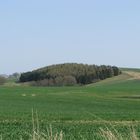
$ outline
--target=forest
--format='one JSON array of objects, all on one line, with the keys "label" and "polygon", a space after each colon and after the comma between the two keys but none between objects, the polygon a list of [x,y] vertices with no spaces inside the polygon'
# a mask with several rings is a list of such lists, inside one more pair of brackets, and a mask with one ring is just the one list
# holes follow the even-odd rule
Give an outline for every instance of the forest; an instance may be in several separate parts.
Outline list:
[{"label": "forest", "polygon": [[21,82],[30,82],[34,85],[43,86],[70,86],[80,84],[78,85],[83,85],[93,83],[102,80],[121,74],[121,72],[119,68],[115,66],[109,66],[103,65],[99,66],[95,65],[79,64],[75,63],[67,63],[63,64],[60,64],[48,66],[40,69],[35,70],[30,72],[22,73],[19,80]]}]

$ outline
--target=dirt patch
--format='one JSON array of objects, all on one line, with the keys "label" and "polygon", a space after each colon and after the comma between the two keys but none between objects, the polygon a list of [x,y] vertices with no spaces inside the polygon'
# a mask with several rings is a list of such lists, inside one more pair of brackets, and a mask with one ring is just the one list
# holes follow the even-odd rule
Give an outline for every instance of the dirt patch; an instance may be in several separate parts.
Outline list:
[{"label": "dirt patch", "polygon": [[127,74],[132,77],[127,80],[129,80],[140,79],[140,73],[138,72],[125,71],[123,72]]}]

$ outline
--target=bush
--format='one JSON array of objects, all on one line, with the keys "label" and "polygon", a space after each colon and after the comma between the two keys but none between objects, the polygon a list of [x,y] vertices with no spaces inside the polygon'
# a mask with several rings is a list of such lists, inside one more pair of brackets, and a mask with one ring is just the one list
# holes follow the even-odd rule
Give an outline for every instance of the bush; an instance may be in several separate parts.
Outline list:
[{"label": "bush", "polygon": [[6,78],[5,78],[1,76],[0,77],[0,85],[4,85],[2,84],[6,83]]},{"label": "bush", "polygon": [[75,78],[76,77],[70,76],[64,76],[63,81],[63,85],[66,86],[72,86],[77,84],[77,82]]},{"label": "bush", "polygon": [[72,86],[77,84],[75,77],[71,76],[69,76],[59,77],[61,76],[57,77],[54,79],[47,79],[36,81],[30,82],[30,85],[35,86]]},{"label": "bush", "polygon": [[45,79],[43,80],[36,81],[30,82],[31,87],[32,86],[54,86],[55,84],[54,80],[52,79]]}]

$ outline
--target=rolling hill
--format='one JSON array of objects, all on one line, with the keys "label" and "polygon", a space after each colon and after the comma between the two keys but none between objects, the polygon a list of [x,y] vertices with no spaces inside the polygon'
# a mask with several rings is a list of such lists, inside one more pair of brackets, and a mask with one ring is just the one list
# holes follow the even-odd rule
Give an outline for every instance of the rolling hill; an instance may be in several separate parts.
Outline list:
[{"label": "rolling hill", "polygon": [[28,82],[35,81],[33,82],[37,84],[35,85],[48,86],[60,86],[77,85],[84,85],[97,82],[97,81],[106,79],[114,76],[117,76],[122,73],[121,72],[119,68],[115,66],[109,66],[103,65],[99,66],[95,65],[90,65],[71,63],[64,63],[66,64],[62,64],[54,65],[50,66],[36,70],[30,72],[22,73],[20,78],[20,82]]},{"label": "rolling hill", "polygon": [[5,86],[0,86],[0,131],[4,139],[9,140],[13,139],[15,140],[19,139],[19,134],[24,139],[28,139],[30,134],[32,133],[32,116],[31,109],[37,110],[39,118],[40,126],[40,131],[43,131],[43,133],[47,133],[47,127],[51,124],[54,133],[62,131],[64,134],[64,139],[68,140],[71,139],[81,140],[81,138],[91,140],[89,139],[102,140],[100,133],[100,128],[104,129],[108,128],[109,129],[118,131],[125,139],[129,139],[129,134],[131,134],[131,128],[135,128],[136,133],[140,136],[139,134],[140,122],[140,85],[139,72],[133,71],[122,71],[121,75],[103,80],[96,83],[83,86],[61,87],[38,87],[24,86],[24,84],[20,84],[20,86]]}]

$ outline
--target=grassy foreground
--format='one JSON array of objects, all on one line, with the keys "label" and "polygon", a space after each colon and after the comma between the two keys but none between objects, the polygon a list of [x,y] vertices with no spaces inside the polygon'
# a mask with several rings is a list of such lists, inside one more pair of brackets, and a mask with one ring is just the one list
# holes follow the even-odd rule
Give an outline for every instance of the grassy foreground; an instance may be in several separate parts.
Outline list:
[{"label": "grassy foreground", "polygon": [[79,140],[83,139],[89,140],[96,139],[98,140],[105,139],[105,136],[111,136],[112,140],[116,137],[124,139],[134,139],[134,137],[138,139],[140,136],[140,80],[135,77],[133,79],[133,75],[128,73],[123,73],[122,75],[93,84],[82,87],[32,87],[20,85],[8,85],[0,87],[0,134],[2,135],[2,139],[7,140],[16,140],[21,138],[26,140],[30,139],[33,135],[33,130],[32,109],[37,110],[38,114],[38,123],[33,127],[37,127],[43,134],[47,134],[50,129],[50,124],[52,130],[49,134],[55,136],[57,133],[60,137],[63,133],[63,140]]}]

